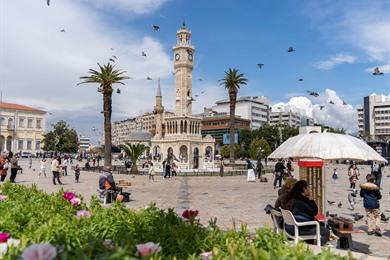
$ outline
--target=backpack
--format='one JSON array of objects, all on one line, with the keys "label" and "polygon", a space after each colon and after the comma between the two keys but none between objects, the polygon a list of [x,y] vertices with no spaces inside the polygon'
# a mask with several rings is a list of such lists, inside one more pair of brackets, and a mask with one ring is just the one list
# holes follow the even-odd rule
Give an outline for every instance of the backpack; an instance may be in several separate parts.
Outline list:
[{"label": "backpack", "polygon": [[107,177],[103,175],[101,177],[100,175],[99,182],[99,189],[103,189],[104,191],[105,187],[105,183],[107,179]]}]

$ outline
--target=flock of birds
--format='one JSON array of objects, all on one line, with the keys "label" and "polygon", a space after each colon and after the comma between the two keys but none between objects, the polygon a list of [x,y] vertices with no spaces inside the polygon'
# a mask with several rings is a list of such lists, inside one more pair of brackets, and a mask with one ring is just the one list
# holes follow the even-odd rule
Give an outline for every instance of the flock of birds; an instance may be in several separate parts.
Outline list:
[{"label": "flock of birds", "polygon": [[[379,67],[375,67],[371,75],[378,76],[385,74],[381,71],[380,71]],[[310,90],[305,91],[307,92],[309,96],[314,96],[312,97],[317,98],[321,95],[318,92]],[[153,23],[152,28],[153,32],[157,33],[160,29],[160,26]],[[109,59],[110,62],[115,63],[118,59],[116,55],[112,55]],[[290,46],[289,48],[288,46],[287,52],[290,53],[296,52],[296,48],[295,50],[294,47]],[[148,56],[145,50],[141,51],[141,56],[146,58]],[[260,70],[262,70],[265,64],[261,63],[256,64]],[[150,76],[146,76],[146,80],[150,81],[153,80]],[[320,110],[322,110],[326,107],[323,104],[319,106]],[[299,83],[304,81],[303,77],[298,79]],[[334,105],[334,101],[330,100],[328,102],[329,104]],[[349,105],[344,100],[342,101],[344,106]],[[66,31],[65,29],[61,29],[60,32],[65,33]],[[50,0],[45,0],[47,1],[47,5],[50,6]],[[198,81],[202,81],[203,79],[198,77]],[[121,89],[117,89],[117,93],[119,94]],[[199,95],[200,94],[196,94],[193,96],[198,97]],[[110,48],[111,51],[114,51],[114,48]],[[175,75],[175,71],[172,71],[172,74]],[[204,94],[204,91],[202,91],[201,94]],[[193,97],[192,100],[194,100]]]}]

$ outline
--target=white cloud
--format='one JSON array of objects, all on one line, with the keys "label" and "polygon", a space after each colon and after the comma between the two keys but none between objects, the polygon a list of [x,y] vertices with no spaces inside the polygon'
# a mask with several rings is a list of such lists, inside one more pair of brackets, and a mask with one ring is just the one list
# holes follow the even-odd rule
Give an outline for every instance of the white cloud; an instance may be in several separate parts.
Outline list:
[{"label": "white cloud", "polygon": [[[317,98],[308,98],[303,96],[293,97],[287,102],[281,102],[277,103],[272,106],[272,111],[298,112],[303,115],[313,118],[316,122],[324,124],[332,127],[343,128],[351,132],[355,132],[357,128],[357,115],[356,110],[351,104],[344,105],[343,101],[334,90],[326,89],[325,92],[319,93],[321,95]],[[329,104],[330,100],[335,104]]]},{"label": "white cloud", "polygon": [[[0,68],[1,90],[3,94],[3,101],[13,102],[38,107],[42,107],[54,114],[47,118],[64,119],[83,131],[87,131],[91,124],[101,124],[102,96],[96,91],[97,85],[75,85],[80,81],[79,77],[87,74],[89,68],[97,68],[97,62],[106,63],[111,55],[118,56],[118,68],[126,70],[128,75],[135,79],[126,81],[126,86],[119,86],[122,91],[122,95],[114,95],[113,100],[114,116],[116,111],[123,111],[130,115],[137,115],[140,109],[145,108],[153,109],[154,97],[157,81],[145,81],[146,77],[170,79],[172,67],[171,53],[165,51],[165,47],[156,39],[148,36],[140,35],[129,27],[119,31],[103,22],[100,13],[85,9],[78,1],[56,1],[49,7],[36,1],[22,0],[3,3],[0,9],[0,36],[2,40],[0,55]],[[140,56],[143,49],[149,54],[147,58]],[[175,32],[172,32],[172,44],[175,43]],[[66,33],[59,32],[64,28]],[[114,47],[114,51],[109,50]]]},{"label": "white cloud", "polygon": [[345,63],[351,64],[355,62],[357,58],[351,55],[350,55],[339,53],[341,54],[338,54],[331,56],[328,60],[316,62],[314,65],[315,68],[322,70],[330,70],[334,68],[336,66]]},{"label": "white cloud", "polygon": [[113,9],[121,11],[125,11],[134,13],[139,14],[145,14],[152,13],[169,0],[84,0],[90,4],[91,4],[100,9],[104,9],[108,10]]}]

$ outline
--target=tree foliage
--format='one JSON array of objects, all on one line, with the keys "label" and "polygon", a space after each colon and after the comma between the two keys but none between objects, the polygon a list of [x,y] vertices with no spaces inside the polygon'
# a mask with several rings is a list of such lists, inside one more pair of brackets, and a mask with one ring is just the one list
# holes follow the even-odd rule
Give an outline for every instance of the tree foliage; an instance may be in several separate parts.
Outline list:
[{"label": "tree foliage", "polygon": [[[230,156],[230,149],[229,145],[224,145],[221,149],[221,156],[224,158],[229,158]],[[238,143],[237,145],[236,143],[234,152],[235,158],[236,159],[242,157],[244,155],[241,147]]]},{"label": "tree foliage", "polygon": [[46,151],[54,151],[64,153],[73,153],[77,152],[78,148],[78,135],[76,131],[72,128],[63,120],[56,123],[57,124],[52,124],[53,129],[49,132],[45,134],[43,139],[44,145],[43,149]]},{"label": "tree foliage", "polygon": [[229,68],[229,70],[225,72],[225,77],[219,80],[220,84],[228,90],[230,110],[229,134],[230,138],[230,142],[229,146],[230,152],[230,162],[234,164],[234,161],[238,156],[234,154],[236,149],[234,143],[234,132],[235,116],[235,112],[237,96],[238,91],[242,85],[246,85],[248,80],[244,76],[244,74],[238,72],[238,70]]},{"label": "tree foliage", "polygon": [[[112,144],[111,121],[112,107],[112,97],[113,89],[112,84],[118,84],[125,85],[122,81],[130,78],[125,75],[126,71],[115,69],[115,65],[108,63],[102,66],[98,62],[99,71],[92,69],[89,70],[89,75],[81,77],[79,78],[83,81],[77,84],[91,83],[100,85],[97,90],[98,92],[102,93],[103,97],[103,104],[104,126],[104,158],[105,158],[104,162],[105,166],[111,166],[112,162],[112,156],[111,152]],[[119,88],[116,93],[120,93]]]},{"label": "tree foliage", "polygon": [[319,123],[315,124],[315,126],[320,126],[321,128],[321,130],[323,133],[325,129],[328,132],[333,133],[346,134],[346,130],[342,128],[333,128],[329,126],[322,124],[317,124]]},{"label": "tree foliage", "polygon": [[261,157],[266,157],[271,153],[271,149],[266,139],[262,138],[257,138],[253,140],[252,139],[249,150],[249,154],[252,159],[258,159],[259,154],[260,152]]},{"label": "tree foliage", "polygon": [[126,143],[128,144],[121,145],[119,146],[126,154],[130,159],[132,162],[131,172],[132,174],[136,174],[138,173],[137,162],[139,158],[140,158],[144,151],[148,149],[148,146],[139,143],[137,144]]},{"label": "tree foliage", "polygon": [[250,154],[251,146],[252,141],[256,139],[260,140],[263,139],[267,142],[269,148],[270,148],[269,152],[266,156],[275,149],[282,143],[291,137],[298,135],[299,131],[298,128],[291,127],[286,125],[272,125],[266,124],[257,129],[251,130],[241,130],[239,134],[239,143],[243,149],[243,156],[247,156],[252,157],[254,153]]}]

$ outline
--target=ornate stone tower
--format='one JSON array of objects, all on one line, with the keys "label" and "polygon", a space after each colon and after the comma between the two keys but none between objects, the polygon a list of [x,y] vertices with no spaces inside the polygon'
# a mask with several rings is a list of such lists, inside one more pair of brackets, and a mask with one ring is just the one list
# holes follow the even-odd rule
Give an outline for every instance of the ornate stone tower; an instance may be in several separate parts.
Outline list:
[{"label": "ornate stone tower", "polygon": [[156,103],[154,109],[155,116],[156,130],[155,137],[161,139],[162,137],[163,116],[164,108],[162,104],[162,97],[160,85],[160,79],[158,79],[158,84],[156,96]]},{"label": "ornate stone tower", "polygon": [[175,114],[178,116],[190,116],[192,113],[192,75],[194,55],[195,48],[190,44],[191,31],[189,31],[184,22],[182,26],[177,32],[177,45],[173,47],[174,57],[174,65],[175,73],[176,89],[175,95],[176,99],[175,101],[176,105]]}]

